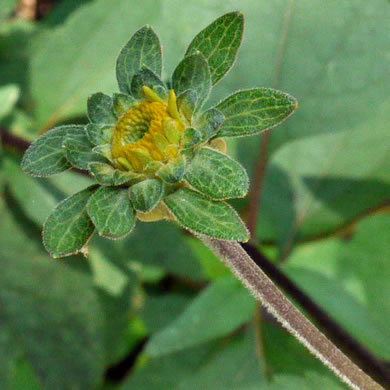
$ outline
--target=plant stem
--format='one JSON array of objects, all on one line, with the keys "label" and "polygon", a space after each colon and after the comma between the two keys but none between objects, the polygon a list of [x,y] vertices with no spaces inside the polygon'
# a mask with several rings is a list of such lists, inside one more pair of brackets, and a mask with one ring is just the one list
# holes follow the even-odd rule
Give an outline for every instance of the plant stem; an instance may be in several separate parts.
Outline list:
[{"label": "plant stem", "polygon": [[276,319],[299,341],[312,353],[334,372],[339,378],[353,389],[358,390],[383,390],[383,388],[367,375],[346,356],[311,323],[281,292],[248,255],[244,250],[239,243],[215,239],[203,236],[199,236],[202,241],[230,268],[235,275],[253,295],[257,300],[261,302]]}]

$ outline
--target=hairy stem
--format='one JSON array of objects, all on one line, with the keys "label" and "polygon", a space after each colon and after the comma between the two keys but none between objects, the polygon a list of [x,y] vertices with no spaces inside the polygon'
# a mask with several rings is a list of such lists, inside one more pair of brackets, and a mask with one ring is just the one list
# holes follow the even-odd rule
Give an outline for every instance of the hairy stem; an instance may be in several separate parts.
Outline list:
[{"label": "hairy stem", "polygon": [[281,292],[268,277],[255,263],[244,250],[239,243],[219,240],[203,236],[200,236],[201,240],[216,253],[216,254],[232,271],[236,276],[254,296],[257,300],[261,302],[278,321],[312,353],[334,372],[339,378],[353,389],[358,390],[384,390],[381,386],[374,381],[359,368],[346,356],[311,323]]}]

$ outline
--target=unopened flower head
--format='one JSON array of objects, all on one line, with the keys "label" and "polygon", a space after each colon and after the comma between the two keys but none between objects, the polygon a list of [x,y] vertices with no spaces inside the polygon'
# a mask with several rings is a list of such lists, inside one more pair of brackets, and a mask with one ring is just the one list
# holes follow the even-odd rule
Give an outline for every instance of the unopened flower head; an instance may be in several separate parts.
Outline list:
[{"label": "unopened flower head", "polygon": [[162,78],[162,52],[158,37],[149,25],[137,31],[121,51],[117,60],[116,73],[120,92],[111,97],[99,92],[90,96],[87,102],[89,125],[69,125],[57,127],[38,138],[25,154],[22,165],[26,172],[36,176],[49,176],[74,167],[89,171],[96,183],[62,201],[54,210],[44,225],[43,238],[44,244],[53,257],[59,257],[85,251],[89,240],[95,229],[101,235],[112,239],[121,238],[131,232],[137,219],[142,221],[173,220],[192,232],[225,240],[248,241],[248,231],[238,215],[226,201],[232,198],[244,197],[248,192],[249,181],[245,170],[241,165],[226,154],[226,145],[223,138],[253,135],[277,125],[291,114],[297,106],[295,99],[285,93],[267,88],[255,88],[234,93],[213,107],[207,107],[207,101],[213,86],[221,80],[233,65],[242,39],[243,29],[243,15],[238,12],[231,12],[219,18],[195,36],[170,78],[164,82]]}]

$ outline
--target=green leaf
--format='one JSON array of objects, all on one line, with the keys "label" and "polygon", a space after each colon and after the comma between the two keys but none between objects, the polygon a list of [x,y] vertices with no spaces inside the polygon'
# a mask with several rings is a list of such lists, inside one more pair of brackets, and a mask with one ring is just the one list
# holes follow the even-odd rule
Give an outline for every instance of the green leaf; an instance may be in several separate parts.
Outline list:
[{"label": "green leaf", "polygon": [[15,199],[19,204],[25,215],[32,221],[38,225],[42,226],[49,213],[58,203],[66,197],[85,188],[91,184],[91,179],[86,176],[67,171],[60,176],[53,176],[49,178],[39,178],[27,176],[20,168],[20,164],[19,160],[7,156],[4,160],[2,166],[6,184]]},{"label": "green leaf", "polygon": [[105,163],[97,162],[92,162],[88,164],[88,169],[99,184],[106,186],[118,186],[129,182],[133,180],[139,180],[144,177],[140,174],[135,173],[128,171],[121,171],[112,167],[111,165]]},{"label": "green leaf", "polygon": [[126,45],[122,49],[117,60],[116,69],[117,80],[121,92],[126,93],[131,92],[131,84],[133,77],[144,65],[159,76],[161,75],[162,61],[161,47],[158,37],[151,27],[147,25],[143,27],[135,33]]},{"label": "green leaf", "polygon": [[127,235],[133,228],[135,224],[135,212],[128,198],[127,192],[127,188],[101,187],[89,198],[87,206],[88,214],[96,228],[99,234],[105,237],[113,239],[121,238]]},{"label": "green leaf", "polygon": [[297,107],[297,101],[292,97],[280,91],[268,88],[259,88],[255,89],[247,90],[237,92],[227,98],[215,107],[221,111],[225,118],[217,135],[219,137],[247,136],[256,134],[271,128],[279,124],[292,114]]},{"label": "green leaf", "polygon": [[92,95],[88,98],[87,106],[88,108],[88,114],[89,118],[92,123],[105,124],[116,124],[116,119],[113,110],[113,103],[111,97],[99,92]]},{"label": "green leaf", "polygon": [[[176,224],[165,221],[159,221],[152,223],[139,223],[132,233],[124,239],[119,241],[113,242],[108,240],[102,239],[101,244],[106,257],[120,266],[128,265],[130,261],[134,262],[135,268],[141,271],[149,267],[156,269],[163,273],[167,272],[172,275],[176,275],[198,281],[204,280],[204,275],[198,261],[193,254],[182,233],[182,229]],[[153,245],[145,245],[149,237],[153,237]],[[128,257],[131,252],[131,259]],[[168,252],[166,248],[170,248]]]},{"label": "green leaf", "polygon": [[71,164],[77,168],[84,170],[88,170],[88,165],[90,162],[105,161],[100,155],[92,151],[93,146],[88,137],[86,132],[84,128],[81,128],[79,132],[71,134],[65,136],[63,147],[65,150],[66,157]]},{"label": "green leaf", "polygon": [[[37,376],[45,388],[62,390],[88,388],[95,388],[102,378],[104,371],[103,315],[90,272],[86,268],[69,266],[72,259],[53,261],[42,248],[39,230],[24,217],[17,205],[13,204],[12,213],[1,200],[0,211],[1,226],[0,237],[0,253],[1,263],[0,284],[0,308],[1,332],[6,332],[13,343],[13,349],[7,354],[8,360],[13,358],[12,351],[23,355],[23,360],[27,359],[34,373],[24,376],[30,379],[17,389],[35,389],[33,377]],[[22,376],[19,363],[17,371],[12,370],[18,377],[10,382],[14,385],[22,382],[20,377]]]},{"label": "green leaf", "polygon": [[182,140],[183,146],[184,149],[192,148],[196,145],[198,145],[202,140],[202,135],[197,129],[193,128],[187,128],[184,133],[184,136]]},{"label": "green leaf", "polygon": [[164,187],[161,181],[154,179],[149,179],[138,183],[130,187],[129,192],[129,197],[134,206],[136,210],[143,212],[148,212],[152,210],[158,204],[162,197],[164,193]]},{"label": "green leaf", "polygon": [[248,177],[244,168],[237,162],[228,156],[212,149],[205,147],[198,151],[186,172],[185,179],[194,189],[213,199],[220,200],[232,198],[243,197],[247,194],[249,186]]},{"label": "green leaf", "polygon": [[168,326],[179,317],[181,313],[185,310],[191,299],[187,294],[168,293],[161,295],[146,295],[144,304],[140,316],[147,329],[150,333],[154,333]]},{"label": "green leaf", "polygon": [[224,15],[217,19],[198,34],[192,41],[187,50],[186,55],[192,54],[193,52],[198,51],[202,53],[208,62],[209,66],[213,85],[220,81],[230,69],[234,62],[242,40],[244,21],[243,15],[239,12],[232,12]]},{"label": "green leaf", "polygon": [[107,160],[111,162],[112,163],[113,162],[111,150],[111,144],[100,144],[102,145],[98,145],[92,148],[92,152],[95,153],[100,156],[104,157],[106,159],[103,161]]},{"label": "green leaf", "polygon": [[317,390],[341,390],[346,388],[342,384],[338,383],[333,379],[319,375],[314,372],[305,372],[304,377],[292,375],[279,375],[274,377],[269,387],[270,390],[309,390],[313,389],[313,384],[315,384]]},{"label": "green leaf", "polygon": [[[65,24],[62,17],[54,28],[48,28],[31,38],[24,38],[18,45],[29,43],[35,47],[31,54],[31,61],[26,59],[26,48],[21,54],[16,63],[21,64],[22,72],[26,80],[28,69],[32,99],[34,103],[34,111],[37,129],[51,127],[55,123],[66,118],[77,117],[85,114],[85,105],[87,97],[92,93],[100,91],[110,94],[118,89],[115,77],[115,60],[121,48],[128,39],[131,30],[139,28],[146,23],[155,23],[159,16],[161,5],[152,0],[145,0],[142,7],[136,7],[127,0],[117,0],[114,7],[112,2],[92,1],[84,3],[68,16]],[[12,71],[15,67],[14,60],[8,70]]]},{"label": "green leaf", "polygon": [[193,116],[195,112],[197,101],[197,95],[195,91],[191,89],[189,89],[177,95],[177,106],[179,110],[187,119],[191,124],[192,122]]},{"label": "green leaf", "polygon": [[87,204],[89,197],[96,191],[97,186],[92,186],[71,196],[60,202],[47,219],[44,225],[43,232],[43,242],[50,255],[55,258],[67,256],[78,253],[83,250],[88,241],[95,230],[93,224],[88,215],[87,210]]},{"label": "green leaf", "polygon": [[[390,319],[390,302],[386,298],[390,293],[390,287],[388,282],[390,275],[388,260],[390,253],[387,237],[390,226],[390,217],[386,215],[377,215],[365,219],[354,227],[351,237],[347,241],[343,238],[322,240],[316,243],[310,243],[296,249],[289,259],[286,270],[291,279],[300,286],[334,318],[348,332],[359,341],[381,358],[387,361],[390,357],[390,347],[387,341],[390,336],[390,330],[388,326]],[[320,263],[312,260],[316,258],[321,259]]]},{"label": "green leaf", "polygon": [[249,236],[246,227],[236,212],[227,204],[223,202],[206,199],[200,194],[189,189],[183,188],[165,198],[164,201],[168,208],[180,224],[191,231],[224,240],[239,241],[248,242]]},{"label": "green leaf", "polygon": [[267,384],[261,372],[261,367],[256,352],[256,343],[252,331],[247,333],[225,339],[218,343],[209,343],[199,347],[189,349],[154,359],[146,360],[134,374],[130,376],[123,386],[123,390],[198,390],[202,389],[225,390],[263,390],[267,389]]},{"label": "green leaf", "polygon": [[112,139],[113,127],[112,125],[104,125],[92,123],[89,123],[85,128],[86,133],[88,138],[91,143],[95,145],[99,145],[103,144],[110,143]]},{"label": "green leaf", "polygon": [[201,132],[203,141],[207,141],[216,135],[220,128],[224,120],[224,116],[221,111],[214,108],[212,108],[201,114],[194,126]]},{"label": "green leaf", "polygon": [[134,104],[135,100],[134,97],[131,96],[127,94],[117,93],[116,92],[113,96],[113,108],[118,118],[128,111],[130,107]]},{"label": "green leaf", "polygon": [[18,86],[11,84],[0,87],[0,120],[10,113],[17,101],[19,97],[19,90]]},{"label": "green leaf", "polygon": [[185,172],[186,166],[186,160],[184,156],[179,156],[175,161],[171,162],[157,172],[157,174],[165,183],[170,184],[174,184],[182,180]]},{"label": "green leaf", "polygon": [[145,96],[142,87],[146,86],[154,91],[162,98],[166,98],[168,94],[165,84],[161,80],[155,73],[145,66],[143,66],[134,76],[132,80],[131,87],[131,91],[133,95],[137,98],[144,98]]},{"label": "green leaf", "polygon": [[23,170],[27,173],[34,176],[45,177],[63,172],[64,171],[71,168],[71,165],[66,158],[65,151],[62,146],[66,137],[83,132],[83,126],[69,125],[57,127],[51,130],[39,137],[27,150],[24,155],[21,165]]},{"label": "green leaf", "polygon": [[232,275],[218,280],[205,290],[201,292],[183,312],[179,317],[152,337],[146,348],[145,353],[151,357],[155,357],[168,354],[218,339],[229,334],[251,319],[254,310],[256,305],[255,301],[244,287]]},{"label": "green leaf", "polygon": [[176,68],[172,77],[172,85],[177,95],[178,95],[188,90],[192,90],[196,93],[195,111],[199,110],[207,99],[211,90],[211,80],[210,71],[206,60],[200,52],[195,54],[185,57]]}]

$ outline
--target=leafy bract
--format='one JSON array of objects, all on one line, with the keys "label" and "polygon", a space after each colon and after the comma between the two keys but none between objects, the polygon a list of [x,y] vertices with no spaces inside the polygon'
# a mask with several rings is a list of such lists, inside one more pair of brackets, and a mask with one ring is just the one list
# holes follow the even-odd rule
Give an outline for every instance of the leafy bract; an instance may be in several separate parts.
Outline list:
[{"label": "leafy bract", "polygon": [[129,197],[136,210],[143,212],[149,212],[158,204],[162,197],[164,193],[164,187],[161,181],[154,179],[149,179],[140,182],[130,187],[129,192]]},{"label": "leafy bract", "polygon": [[194,103],[194,111],[198,111],[208,97],[211,90],[211,76],[207,61],[201,53],[199,52],[188,56],[183,59],[176,68],[172,77],[172,84],[173,88],[178,95],[188,90],[192,90],[195,93],[196,99]]},{"label": "leafy bract", "polygon": [[96,228],[99,234],[107,238],[115,239],[123,237],[131,231],[135,223],[135,212],[128,198],[126,188],[110,187],[100,187],[89,199],[87,205],[87,211],[89,216]]},{"label": "leafy bract", "polygon": [[72,255],[82,251],[85,245],[88,241],[95,230],[94,226],[87,213],[87,204],[89,197],[96,191],[97,186],[92,186],[71,196],[60,202],[47,219],[44,225],[43,232],[43,242],[47,250],[54,258]]},{"label": "leafy bract", "polygon": [[49,131],[40,137],[29,147],[24,156],[21,164],[24,171],[29,174],[35,176],[45,177],[59,173],[71,168],[71,164],[67,160],[63,144],[66,137],[83,132],[83,126],[73,125],[67,125],[55,128]]},{"label": "leafy bract", "polygon": [[127,94],[119,93],[115,93],[113,96],[113,108],[118,118],[124,114],[134,103],[136,99],[132,96]]},{"label": "leafy bract", "polygon": [[183,188],[163,199],[168,208],[180,224],[191,231],[224,240],[247,241],[249,237],[246,229],[238,214],[226,203],[205,198],[200,194],[189,189]]},{"label": "leafy bract", "polygon": [[113,110],[113,103],[111,97],[108,96],[102,93],[95,93],[88,98],[87,106],[88,110],[88,114],[89,118],[92,123],[107,124],[114,124],[116,121]]},{"label": "leafy bract", "polygon": [[224,154],[207,147],[203,147],[196,155],[192,161],[185,175],[185,179],[191,186],[191,187],[213,199],[220,200],[240,197],[244,197],[247,193],[249,184],[247,175],[245,169],[236,161]]},{"label": "leafy bract", "polygon": [[116,69],[117,80],[120,90],[125,93],[131,92],[131,85],[133,77],[144,65],[159,76],[161,75],[162,63],[162,58],[160,43],[158,37],[150,26],[145,26],[137,31],[121,51],[117,60]]},{"label": "leafy bract", "polygon": [[234,62],[240,45],[242,40],[244,22],[243,15],[239,12],[232,12],[224,15],[217,19],[198,34],[192,41],[187,50],[186,55],[191,54],[197,51],[201,52],[208,62],[213,85],[223,78],[230,69]]},{"label": "leafy bract", "polygon": [[221,111],[220,111],[215,108],[211,108],[200,115],[195,125],[198,130],[201,133],[203,141],[206,141],[215,136],[219,130],[224,120],[224,116]]},{"label": "leafy bract", "polygon": [[185,172],[186,166],[186,160],[184,156],[180,156],[175,160],[160,169],[157,173],[160,178],[167,184],[174,184],[182,180]]},{"label": "leafy bract", "polygon": [[98,162],[92,162],[88,164],[88,169],[93,177],[95,178],[98,183],[104,186],[118,186],[127,183],[132,180],[142,178],[142,175],[133,172],[127,171],[122,171],[114,168],[110,165],[106,163]]},{"label": "leafy bract", "polygon": [[104,161],[103,157],[92,151],[93,146],[88,137],[86,132],[82,128],[79,132],[75,132],[71,134],[67,134],[63,142],[63,146],[67,160],[74,166],[80,169],[87,170],[90,162]]},{"label": "leafy bract", "polygon": [[237,92],[227,98],[215,107],[224,115],[224,120],[217,135],[219,137],[228,137],[252,135],[271,128],[279,124],[289,116],[297,108],[297,101],[292,97],[280,91],[268,88],[256,88],[258,89],[246,90]]},{"label": "leafy bract", "polygon": [[90,142],[94,145],[100,145],[111,142],[112,139],[113,127],[112,125],[103,125],[94,123],[90,123],[86,126],[85,127],[85,131],[88,138]]},{"label": "leafy bract", "polygon": [[133,95],[137,98],[144,98],[145,96],[143,92],[143,86],[147,86],[155,92],[162,98],[167,98],[167,90],[165,84],[161,80],[155,73],[145,66],[143,66],[134,76],[132,80],[131,87],[131,91]]}]

